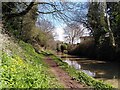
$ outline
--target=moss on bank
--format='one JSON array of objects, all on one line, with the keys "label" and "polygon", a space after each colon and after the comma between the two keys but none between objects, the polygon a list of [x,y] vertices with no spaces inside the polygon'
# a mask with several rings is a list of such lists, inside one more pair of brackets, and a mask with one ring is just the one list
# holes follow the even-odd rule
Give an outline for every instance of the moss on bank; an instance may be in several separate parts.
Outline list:
[{"label": "moss on bank", "polygon": [[[4,51],[0,56],[2,59],[0,69],[0,88],[61,88],[63,87],[49,71],[49,69],[47,65],[43,63],[44,54],[41,53],[41,54],[36,53],[34,49],[31,45],[26,43],[22,41],[20,41],[15,48],[9,48],[13,46],[8,45],[10,46],[6,47],[11,50],[10,53],[8,53]],[[17,51],[17,49],[19,50],[21,51]],[[6,51],[8,51],[7,49]],[[21,49],[18,49],[19,48]]]},{"label": "moss on bank", "polygon": [[53,54],[47,54],[51,56],[51,59],[52,57],[54,61],[58,63],[58,65],[62,68],[67,72],[68,72],[70,76],[75,78],[76,80],[85,85],[90,87],[91,88],[95,89],[96,90],[113,90],[114,87],[112,85],[104,83],[103,81],[97,80],[90,76],[89,76],[83,72],[79,70],[76,70],[74,67],[70,66],[65,62],[64,63],[62,59],[58,57]]}]

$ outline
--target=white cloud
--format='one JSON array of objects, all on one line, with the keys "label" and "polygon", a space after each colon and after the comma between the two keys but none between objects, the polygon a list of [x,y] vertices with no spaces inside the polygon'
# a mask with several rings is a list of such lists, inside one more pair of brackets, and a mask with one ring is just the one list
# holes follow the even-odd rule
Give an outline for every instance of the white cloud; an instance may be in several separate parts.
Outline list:
[{"label": "white cloud", "polygon": [[64,41],[64,31],[62,27],[58,27],[55,29],[56,35],[57,33],[56,40]]}]

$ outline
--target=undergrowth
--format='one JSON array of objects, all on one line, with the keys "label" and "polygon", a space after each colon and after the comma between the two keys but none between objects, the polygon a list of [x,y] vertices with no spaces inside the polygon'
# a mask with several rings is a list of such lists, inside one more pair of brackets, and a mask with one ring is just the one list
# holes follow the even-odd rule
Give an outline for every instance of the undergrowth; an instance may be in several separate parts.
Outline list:
[{"label": "undergrowth", "polygon": [[2,52],[2,55],[0,56],[2,59],[0,67],[0,88],[58,88],[63,87],[56,79],[48,70],[49,70],[47,65],[43,63],[44,54],[40,54],[36,53],[33,47],[29,44],[25,43],[22,41],[20,41],[18,45],[20,45],[17,47],[19,47],[23,50],[19,51],[21,52],[17,51],[17,48],[11,48],[11,54],[7,54],[6,52]]}]

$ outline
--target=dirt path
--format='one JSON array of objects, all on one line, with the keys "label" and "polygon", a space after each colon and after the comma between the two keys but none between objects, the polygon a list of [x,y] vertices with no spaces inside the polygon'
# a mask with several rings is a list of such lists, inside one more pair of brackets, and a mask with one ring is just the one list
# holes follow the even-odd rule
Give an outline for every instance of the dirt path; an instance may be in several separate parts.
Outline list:
[{"label": "dirt path", "polygon": [[66,88],[84,88],[81,84],[71,78],[68,74],[69,73],[67,73],[57,65],[58,64],[54,62],[50,57],[46,57],[45,61],[50,67],[51,72],[55,75],[59,82],[61,82],[64,86]]}]

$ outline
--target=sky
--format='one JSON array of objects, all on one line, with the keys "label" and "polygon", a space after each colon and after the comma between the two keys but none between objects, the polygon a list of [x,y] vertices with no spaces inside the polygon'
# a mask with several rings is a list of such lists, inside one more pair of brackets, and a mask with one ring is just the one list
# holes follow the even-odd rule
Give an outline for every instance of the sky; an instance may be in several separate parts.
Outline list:
[{"label": "sky", "polygon": [[[104,0],[61,0],[59,1],[72,2],[88,2],[92,1],[95,2],[100,1],[101,2],[106,1]],[[2,2],[31,2],[33,0],[0,0]],[[55,2],[60,0],[36,0],[36,2],[46,2],[50,1]],[[106,0],[108,2],[119,2],[120,0]]]},{"label": "sky", "polygon": [[55,31],[57,35],[55,38],[55,40],[64,41],[64,31],[62,27],[58,27],[54,29],[56,30]]},{"label": "sky", "polygon": [[[64,38],[65,36],[64,31],[64,27],[67,25],[65,24],[61,26],[55,28],[55,31],[57,35],[55,38],[55,40],[58,40],[63,42],[68,42],[64,40],[66,39]],[[89,31],[86,29],[88,28],[84,29],[84,33],[83,36],[89,36]],[[80,43],[80,39],[79,39],[74,42],[75,44]],[[86,28],[84,27],[83,27],[82,23],[80,26],[83,28]]]},{"label": "sky", "polygon": [[67,2],[88,2],[90,0],[37,0],[35,1],[40,1],[40,2],[45,1],[49,2],[47,1],[56,2],[60,1]]},{"label": "sky", "polygon": [[60,22],[61,21],[56,21],[55,23],[54,21],[55,29],[54,30],[57,35],[56,34],[55,40],[64,41],[65,39],[64,40],[65,34],[64,33],[64,29],[67,25],[63,22],[62,21]]},{"label": "sky", "polygon": [[[65,41],[64,37],[65,37],[65,34],[64,34],[64,28],[67,26],[65,22],[59,19],[59,20],[57,20],[53,18],[52,14],[45,14],[44,17],[41,18],[44,18],[52,22],[55,27],[55,29],[54,30],[57,35],[56,35],[55,40],[59,40],[59,41]],[[75,1],[85,1],[85,0],[74,0],[74,3]],[[44,9],[42,9],[43,11],[46,11]],[[80,41],[76,41],[76,43]],[[73,2],[73,1],[72,1]],[[40,9],[41,10],[41,9]]]}]

